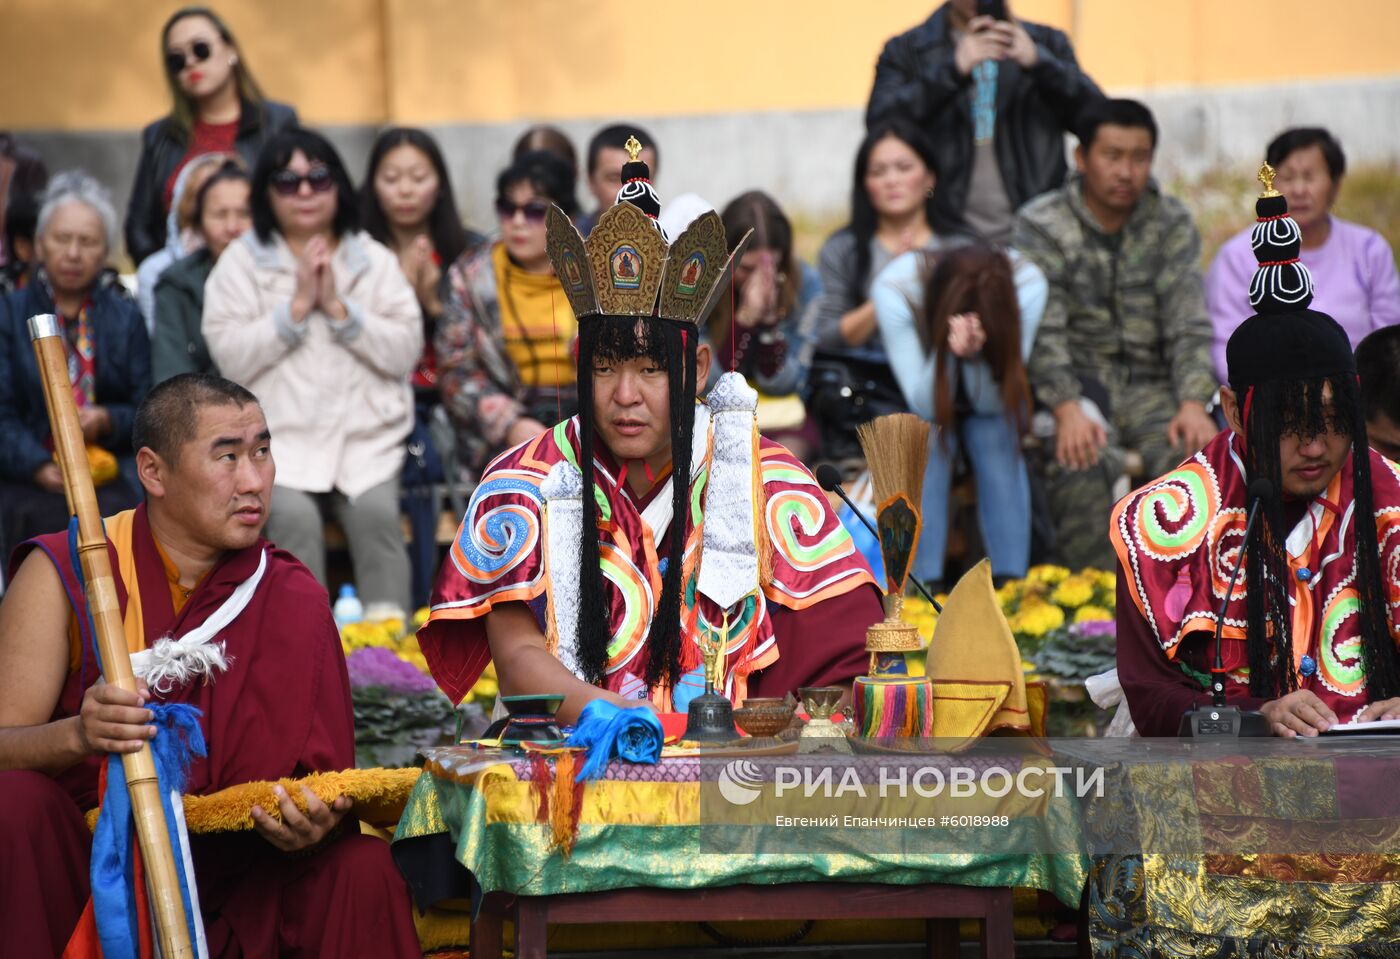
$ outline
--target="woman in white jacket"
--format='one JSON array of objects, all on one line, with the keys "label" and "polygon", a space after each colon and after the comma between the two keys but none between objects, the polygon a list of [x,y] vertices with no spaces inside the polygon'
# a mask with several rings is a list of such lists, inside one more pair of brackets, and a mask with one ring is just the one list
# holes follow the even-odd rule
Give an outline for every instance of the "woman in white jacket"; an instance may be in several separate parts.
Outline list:
[{"label": "woman in white jacket", "polygon": [[358,589],[371,613],[386,615],[405,610],[409,601],[409,565],[399,518],[399,478],[414,417],[408,377],[423,348],[422,321],[417,300],[394,255],[359,229],[358,204],[344,165],[332,145],[317,133],[293,126],[275,135],[261,151],[251,184],[253,230],[228,247],[210,276],[205,291],[203,329],[212,357],[224,375],[253,391],[261,401],[274,442],[277,473],[267,531],[268,537],[298,557],[326,584],[323,514],[328,509],[346,533]]}]

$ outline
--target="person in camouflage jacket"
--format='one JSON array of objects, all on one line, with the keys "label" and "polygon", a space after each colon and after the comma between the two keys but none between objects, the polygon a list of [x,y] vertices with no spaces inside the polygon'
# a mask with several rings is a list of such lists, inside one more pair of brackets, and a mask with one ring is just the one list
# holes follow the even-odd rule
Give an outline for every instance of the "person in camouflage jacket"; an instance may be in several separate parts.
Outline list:
[{"label": "person in camouflage jacket", "polygon": [[1050,284],[1049,300],[1027,369],[1038,403],[1055,412],[1055,456],[1047,468],[1047,490],[1059,558],[1065,565],[1112,568],[1113,556],[1107,533],[1113,486],[1123,472],[1124,450],[1136,449],[1148,476],[1161,474],[1208,442],[1218,430],[1206,410],[1217,389],[1210,353],[1212,329],[1204,302],[1200,237],[1183,203],[1162,193],[1149,176],[1158,133],[1150,111],[1135,101],[1111,100],[1090,107],[1080,119],[1075,157],[1078,170],[1062,188],[1030,201],[1017,215],[1013,244],[1040,267]]}]

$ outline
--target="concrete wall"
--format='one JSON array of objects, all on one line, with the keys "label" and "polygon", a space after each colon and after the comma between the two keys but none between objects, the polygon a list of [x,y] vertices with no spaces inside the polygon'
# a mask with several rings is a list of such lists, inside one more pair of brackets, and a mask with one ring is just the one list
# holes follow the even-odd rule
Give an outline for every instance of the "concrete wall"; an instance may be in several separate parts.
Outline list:
[{"label": "concrete wall", "polygon": [[[839,214],[849,201],[851,158],[862,131],[862,110],[882,42],[928,16],[929,0],[715,0],[703,7],[656,3],[642,15],[625,0],[313,0],[223,0],[219,5],[269,96],[296,103],[305,121],[328,130],[358,178],[373,131],[386,122],[425,125],[442,139],[466,218],[488,227],[493,180],[519,130],[538,119],[559,123],[581,146],[600,123],[626,116],[650,128],[663,150],[658,185],[665,197],[692,190],[719,204],[746,188],[763,187],[798,211],[820,217]],[[1275,0],[1266,8],[1235,0],[1011,0],[1018,15],[1069,31],[1083,66],[1111,93],[1140,96],[1156,110],[1164,133],[1157,172],[1166,179],[1229,163],[1252,169],[1271,135],[1286,126],[1303,122],[1329,125],[1357,162],[1395,160],[1400,122],[1399,3],[1382,0],[1334,0],[1321,12],[1315,0]],[[4,0],[0,39],[0,128],[19,129],[45,153],[54,169],[82,165],[99,175],[124,201],[136,163],[137,129],[168,108],[157,43],[160,25],[177,4],[166,0]]]}]

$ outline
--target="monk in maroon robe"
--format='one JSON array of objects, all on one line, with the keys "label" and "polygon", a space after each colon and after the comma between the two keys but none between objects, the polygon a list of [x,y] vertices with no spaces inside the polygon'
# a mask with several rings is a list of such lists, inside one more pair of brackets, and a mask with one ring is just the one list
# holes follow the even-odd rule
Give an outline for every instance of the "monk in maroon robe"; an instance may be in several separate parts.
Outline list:
[{"label": "monk in maroon robe", "polygon": [[[0,923],[8,956],[60,955],[87,901],[90,834],[82,813],[97,804],[98,771],[108,752],[132,752],[153,735],[146,699],[198,706],[209,756],[194,762],[187,791],[199,795],[248,781],[277,779],[354,766],[353,721],[347,672],[324,590],[296,559],[260,538],[275,473],[266,421],[253,395],[218,377],[188,375],[169,380],[151,393],[135,419],[138,468],[148,503],[106,520],[110,555],[129,646],[142,648],[165,636],[182,637],[230,600],[237,586],[257,577],[252,597],[220,635],[228,664],[223,672],[142,697],[101,682],[93,648],[76,625],[86,606],[66,533],[44,536],[21,545],[11,563],[12,584],[0,610],[0,863]],[[190,837],[211,956],[421,956],[405,885],[381,840],[359,834],[349,801],[342,796],[328,806],[308,794],[306,814],[282,796],[280,821],[255,808],[256,832]]]}]

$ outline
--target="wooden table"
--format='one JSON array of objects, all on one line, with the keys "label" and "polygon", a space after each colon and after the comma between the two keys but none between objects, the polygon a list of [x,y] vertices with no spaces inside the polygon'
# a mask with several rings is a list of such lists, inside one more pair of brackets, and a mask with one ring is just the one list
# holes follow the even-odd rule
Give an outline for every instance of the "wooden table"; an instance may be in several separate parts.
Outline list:
[{"label": "wooden table", "polygon": [[519,959],[545,958],[548,923],[637,922],[640,915],[656,921],[711,921],[841,919],[925,919],[928,956],[946,959],[959,955],[959,919],[976,918],[981,926],[981,955],[987,959],[1014,959],[1011,889],[928,884],[907,886],[849,883],[794,883],[779,885],[741,885],[691,890],[637,889],[545,896],[517,896],[495,892],[485,897],[471,931],[473,959],[501,959],[504,921],[510,919],[514,928],[514,955]]},{"label": "wooden table", "polygon": [[[655,767],[613,762],[601,779],[587,783],[575,804],[552,768],[514,754],[447,747],[428,751],[428,764],[409,800],[395,838],[402,866],[422,849],[434,848],[433,859],[417,864],[426,874],[463,867],[462,878],[478,908],[473,934],[473,956],[501,956],[504,921],[513,922],[517,957],[544,956],[547,925],[607,922],[859,919],[925,919],[930,955],[956,956],[960,918],[981,922],[982,955],[1009,959],[1013,956],[1012,887],[1050,890],[1063,902],[1078,902],[1088,864],[1080,855],[997,851],[974,844],[952,853],[919,846],[879,845],[859,829],[843,830],[826,845],[803,846],[795,834],[762,825],[735,841],[706,833],[719,793],[702,800],[715,787],[716,769],[728,760],[702,757],[664,758]],[[885,763],[925,762],[897,757],[793,757],[783,763],[847,764],[871,783]],[[1049,806],[1024,809],[1022,822],[1038,829],[1048,809],[1079,835],[1065,800],[1046,800]],[[445,892],[406,870],[422,908],[439,898],[463,895]],[[561,802],[576,808],[571,829],[557,822]]]}]

